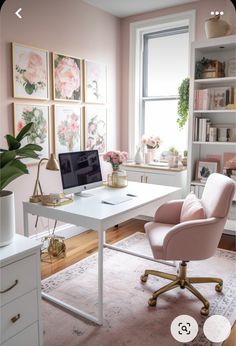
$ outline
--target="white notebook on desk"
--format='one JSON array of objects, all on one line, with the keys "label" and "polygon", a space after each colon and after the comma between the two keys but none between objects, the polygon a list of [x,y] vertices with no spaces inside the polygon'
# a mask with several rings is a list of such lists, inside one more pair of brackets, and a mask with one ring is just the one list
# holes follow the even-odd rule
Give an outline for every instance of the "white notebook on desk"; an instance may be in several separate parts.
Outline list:
[{"label": "white notebook on desk", "polygon": [[106,204],[115,205],[128,201],[132,199],[132,197],[128,196],[116,196],[114,197],[102,200],[102,203]]}]

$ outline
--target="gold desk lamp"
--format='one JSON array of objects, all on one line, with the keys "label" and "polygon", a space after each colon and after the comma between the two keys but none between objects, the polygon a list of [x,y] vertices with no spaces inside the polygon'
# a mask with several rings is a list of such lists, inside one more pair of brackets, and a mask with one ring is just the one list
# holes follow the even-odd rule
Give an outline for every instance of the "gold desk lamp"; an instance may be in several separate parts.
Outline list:
[{"label": "gold desk lamp", "polygon": [[42,198],[43,194],[41,186],[39,179],[40,167],[42,162],[44,161],[48,161],[46,167],[47,170],[56,171],[60,170],[59,169],[59,166],[54,154],[50,154],[50,158],[43,158],[39,161],[38,165],[37,176],[34,188],[33,194],[30,198],[30,202],[35,203],[37,203],[41,201],[41,196]]}]

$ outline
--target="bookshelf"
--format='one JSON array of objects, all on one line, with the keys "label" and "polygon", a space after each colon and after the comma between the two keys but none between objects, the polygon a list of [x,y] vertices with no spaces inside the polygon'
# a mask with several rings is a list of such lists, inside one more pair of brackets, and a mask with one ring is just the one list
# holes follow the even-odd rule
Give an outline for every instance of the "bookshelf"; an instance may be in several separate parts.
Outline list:
[{"label": "bookshelf", "polygon": [[[189,112],[189,128],[188,151],[188,170],[187,181],[189,190],[194,191],[200,198],[204,188],[204,183],[196,179],[196,168],[198,160],[206,162],[215,160],[218,161],[218,166],[221,174],[224,172],[224,162],[227,155],[236,155],[236,105],[232,106],[232,104],[236,104],[236,75],[232,75],[232,71],[228,76],[228,62],[232,59],[236,59],[236,35],[232,35],[198,42],[193,42],[191,49],[191,68],[190,89]],[[200,61],[204,58],[218,61],[225,64],[225,76],[214,78],[195,78],[195,72],[196,62]],[[236,194],[235,196],[226,226],[226,233],[236,234]],[[218,105],[215,94],[219,99],[219,93],[222,95]],[[209,128],[215,128],[214,131]]]}]

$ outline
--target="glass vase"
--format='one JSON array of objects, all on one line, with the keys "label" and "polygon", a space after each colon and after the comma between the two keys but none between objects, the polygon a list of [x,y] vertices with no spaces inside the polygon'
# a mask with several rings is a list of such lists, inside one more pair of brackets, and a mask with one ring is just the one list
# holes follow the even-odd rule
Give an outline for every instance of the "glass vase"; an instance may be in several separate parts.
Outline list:
[{"label": "glass vase", "polygon": [[128,181],[126,171],[122,170],[112,170],[114,171],[110,174],[108,174],[108,176],[107,180],[108,186],[115,188],[120,188],[125,187],[128,185]]}]

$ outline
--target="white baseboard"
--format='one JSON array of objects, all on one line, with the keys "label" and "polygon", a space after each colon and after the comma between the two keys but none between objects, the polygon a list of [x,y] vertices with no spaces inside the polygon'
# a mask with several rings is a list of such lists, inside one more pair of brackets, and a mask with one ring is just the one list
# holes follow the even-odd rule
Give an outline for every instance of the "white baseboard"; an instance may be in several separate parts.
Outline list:
[{"label": "white baseboard", "polygon": [[[58,236],[61,236],[67,239],[80,234],[88,230],[89,229],[84,228],[84,227],[67,224],[63,224],[65,225],[58,226],[55,230],[54,234]],[[35,239],[42,239],[46,236],[47,236],[52,233],[52,230],[49,231],[44,231],[30,236],[30,238]]]}]

